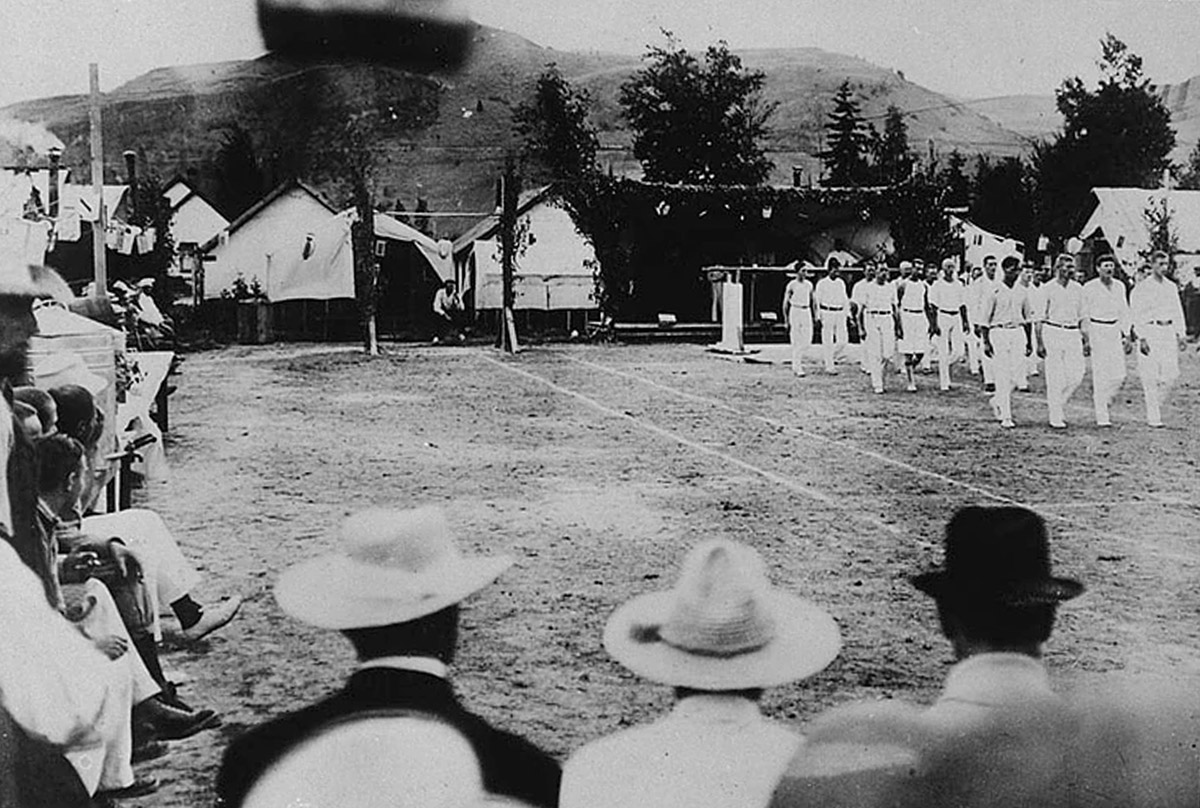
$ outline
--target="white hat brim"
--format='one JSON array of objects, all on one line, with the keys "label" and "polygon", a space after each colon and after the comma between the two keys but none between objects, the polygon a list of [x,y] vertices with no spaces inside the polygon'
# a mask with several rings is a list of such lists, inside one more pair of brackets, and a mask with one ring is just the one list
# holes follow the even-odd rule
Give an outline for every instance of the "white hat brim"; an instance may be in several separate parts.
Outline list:
[{"label": "white hat brim", "polygon": [[386,576],[376,576],[371,583],[355,580],[353,563],[343,554],[327,554],[294,565],[280,575],[274,590],[277,602],[283,611],[298,620],[317,627],[338,630],[375,627],[406,622],[435,613],[466,598],[493,582],[515,562],[508,556],[462,558],[433,574],[423,575],[397,574],[392,585],[386,585]]},{"label": "white hat brim", "polygon": [[775,637],[764,646],[751,652],[725,657],[698,654],[674,647],[659,639],[643,640],[646,627],[662,626],[671,612],[675,596],[672,591],[660,591],[639,596],[618,608],[609,619],[604,632],[604,647],[611,656],[631,671],[649,680],[669,685],[710,691],[733,690],[776,686],[806,678],[824,669],[835,659],[841,647],[840,633],[833,618],[816,604],[787,593],[776,591],[761,596],[775,619]]}]

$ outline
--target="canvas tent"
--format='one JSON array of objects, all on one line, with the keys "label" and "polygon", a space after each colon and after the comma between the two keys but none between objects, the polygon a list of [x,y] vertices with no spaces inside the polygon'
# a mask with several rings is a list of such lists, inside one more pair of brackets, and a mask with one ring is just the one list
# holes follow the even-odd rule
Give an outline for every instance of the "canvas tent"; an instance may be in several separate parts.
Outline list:
[{"label": "canvas tent", "polygon": [[1171,226],[1178,238],[1178,251],[1185,254],[1200,255],[1200,191],[1100,187],[1092,189],[1094,207],[1079,234],[1086,242],[1102,237],[1125,267],[1135,266],[1150,249],[1150,236],[1145,211],[1165,201],[1171,216]]},{"label": "canvas tent", "polygon": [[[354,271],[351,241],[351,224],[358,219],[355,209],[348,209],[331,217],[328,221],[307,232],[283,233],[272,251],[264,291],[272,302],[307,299],[312,300],[329,300],[354,297]],[[449,242],[435,242],[431,238],[385,214],[376,212],[374,226],[376,239],[410,244],[441,280],[454,277]]]}]

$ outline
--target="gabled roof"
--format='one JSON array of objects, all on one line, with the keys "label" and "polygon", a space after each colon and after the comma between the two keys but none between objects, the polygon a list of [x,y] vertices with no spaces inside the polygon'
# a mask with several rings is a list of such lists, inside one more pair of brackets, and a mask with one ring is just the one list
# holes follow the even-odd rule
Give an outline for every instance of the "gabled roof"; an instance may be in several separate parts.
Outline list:
[{"label": "gabled roof", "polygon": [[[492,214],[473,226],[455,240],[453,244],[453,251],[456,255],[470,246],[477,240],[491,238],[499,228],[499,214]],[[518,216],[525,214],[530,209],[546,199],[552,186],[547,185],[525,191],[520,194],[518,201],[517,212]],[[406,214],[414,217],[420,214]]]},{"label": "gabled roof", "polygon": [[166,196],[169,190],[176,185],[183,185],[188,191],[180,198],[178,202],[172,205],[172,211],[177,210],[193,198],[197,198],[205,203],[214,210],[221,213],[214,203],[196,188],[182,175],[177,175],[164,185],[162,189],[163,196]]},{"label": "gabled roof", "polygon": [[1009,241],[1020,243],[1021,239],[992,232],[980,226],[971,220],[961,216],[954,215],[950,215],[949,218],[953,226],[967,227],[998,240]]},{"label": "gabled roof", "polygon": [[1079,236],[1086,239],[1100,231],[1123,262],[1137,261],[1138,253],[1149,248],[1149,235],[1144,212],[1153,204],[1161,204],[1165,197],[1171,213],[1171,224],[1178,238],[1179,251],[1189,253],[1200,253],[1200,191],[1129,188],[1099,187],[1091,189],[1095,205]]},{"label": "gabled roof", "polygon": [[230,225],[201,245],[199,252],[204,253],[209,251],[219,243],[221,232],[230,236],[248,222],[254,218],[264,209],[276,200],[291,190],[300,189],[312,197],[332,214],[337,214],[336,208],[317,191],[305,183],[299,180],[291,180],[278,186],[236,218]]}]

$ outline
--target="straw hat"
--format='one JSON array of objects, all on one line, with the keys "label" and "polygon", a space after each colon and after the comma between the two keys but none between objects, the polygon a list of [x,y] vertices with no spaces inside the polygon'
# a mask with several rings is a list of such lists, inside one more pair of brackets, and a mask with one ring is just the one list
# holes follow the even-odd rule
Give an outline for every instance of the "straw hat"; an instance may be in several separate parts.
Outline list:
[{"label": "straw hat", "polygon": [[1020,607],[1051,604],[1075,598],[1085,590],[1077,580],[1052,576],[1047,530],[1042,517],[1030,510],[1019,507],[991,507],[969,506],[957,512],[946,527],[944,566],[913,577],[911,581],[917,589],[938,599],[964,603]]},{"label": "straw hat", "polygon": [[70,288],[56,271],[43,266],[16,263],[0,259],[0,295],[9,295],[34,298],[51,298],[65,303],[74,299]]},{"label": "straw hat", "polygon": [[92,372],[87,366],[82,357],[75,353],[60,351],[35,357],[33,364],[33,374],[34,386],[46,390],[70,384],[77,385],[86,389],[95,397],[109,385],[106,379]]},{"label": "straw hat", "polygon": [[467,557],[460,554],[441,508],[428,506],[411,510],[372,509],[347,517],[340,531],[341,550],[300,563],[284,571],[275,586],[275,597],[283,611],[303,622],[323,628],[336,629],[366,628],[406,622],[434,613],[461,601],[494,581],[514,560],[507,556]]},{"label": "straw hat", "polygon": [[768,687],[802,679],[823,670],[836,656],[841,646],[839,631],[831,616],[815,604],[770,586],[761,559],[751,547],[728,540],[709,540],[697,545],[687,556],[674,589],[641,595],[618,608],[609,620],[604,633],[604,646],[612,657],[632,671],[648,679],[670,685],[713,691]]}]

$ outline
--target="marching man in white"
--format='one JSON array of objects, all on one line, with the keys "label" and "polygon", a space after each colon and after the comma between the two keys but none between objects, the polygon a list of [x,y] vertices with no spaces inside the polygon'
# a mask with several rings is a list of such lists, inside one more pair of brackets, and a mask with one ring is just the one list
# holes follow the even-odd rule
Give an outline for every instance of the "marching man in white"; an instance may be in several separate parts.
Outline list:
[{"label": "marching man in white", "polygon": [[795,276],[786,284],[782,305],[782,314],[789,331],[792,369],[796,376],[804,376],[805,372],[802,364],[804,351],[812,344],[813,328],[813,286],[807,277],[807,268],[797,263],[795,267]]},{"label": "marching man in white", "polygon": [[1020,267],[1019,259],[1011,256],[1004,260],[1004,281],[993,287],[986,297],[980,324],[984,355],[991,363],[994,376],[994,394],[991,400],[994,415],[999,419],[1002,428],[1015,427],[1011,409],[1011,396],[1015,385],[1018,366],[1032,351],[1031,315],[1028,298],[1022,290],[1014,288]]},{"label": "marching man in white", "polygon": [[966,300],[966,290],[956,277],[956,261],[952,258],[945,258],[942,263],[942,275],[929,288],[929,304],[936,309],[936,352],[939,369],[939,388],[945,392],[950,389],[950,366],[963,358],[965,352],[964,337],[967,327]]},{"label": "marching man in white", "polygon": [[1178,350],[1185,346],[1186,334],[1181,302],[1176,284],[1164,275],[1169,260],[1165,252],[1157,251],[1151,255],[1151,274],[1135,286],[1131,295],[1130,307],[1138,344],[1138,364],[1147,411],[1147,423],[1154,427],[1163,427],[1161,409],[1179,376]]},{"label": "marching man in white", "polygon": [[874,392],[880,394],[884,392],[884,363],[895,354],[896,334],[900,327],[896,287],[889,282],[885,272],[879,271],[870,286],[864,288],[861,294],[861,306],[858,312],[859,324],[859,333],[863,335],[863,345],[864,355]]},{"label": "marching man in white", "polygon": [[844,353],[847,340],[847,319],[849,300],[845,284],[840,275],[840,261],[835,257],[830,257],[827,262],[827,275],[817,282],[815,292],[815,300],[819,313],[821,325],[821,335],[826,371],[836,375],[835,360],[835,353],[840,346]]},{"label": "marching man in white", "polygon": [[[864,267],[863,277],[853,284],[850,295],[850,314],[853,321],[861,326],[864,295],[869,288],[874,284],[874,279],[877,272],[883,272],[887,270],[878,268],[874,261],[867,261]],[[858,330],[860,345],[863,349],[860,353],[860,367],[864,373],[869,373],[869,365],[865,348],[865,335],[860,326]]]},{"label": "marching man in white", "polygon": [[1125,284],[1114,276],[1116,261],[1113,255],[1103,255],[1097,262],[1098,276],[1084,284],[1084,305],[1091,350],[1093,398],[1097,426],[1111,426],[1109,406],[1126,376],[1126,354],[1130,352],[1132,344],[1130,340],[1131,320]]},{"label": "marching man in white", "polygon": [[1088,334],[1081,332],[1084,320],[1083,288],[1073,277],[1075,269],[1075,257],[1065,253],[1057,257],[1055,263],[1055,279],[1044,286],[1043,294],[1043,308],[1035,313],[1037,341],[1037,355],[1045,360],[1046,391],[1050,427],[1058,429],[1066,428],[1065,405],[1082,381],[1085,369],[1085,358],[1090,352]]}]

